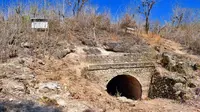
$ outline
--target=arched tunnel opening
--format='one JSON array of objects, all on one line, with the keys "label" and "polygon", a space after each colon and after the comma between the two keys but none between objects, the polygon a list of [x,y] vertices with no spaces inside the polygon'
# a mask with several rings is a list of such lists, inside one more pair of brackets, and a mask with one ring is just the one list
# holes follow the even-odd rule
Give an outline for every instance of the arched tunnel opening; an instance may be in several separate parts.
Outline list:
[{"label": "arched tunnel opening", "polygon": [[119,95],[122,96],[127,97],[125,98],[136,100],[140,100],[142,96],[142,87],[140,83],[135,77],[128,75],[119,75],[115,77],[110,80],[107,85],[107,91],[110,95],[115,96]]}]

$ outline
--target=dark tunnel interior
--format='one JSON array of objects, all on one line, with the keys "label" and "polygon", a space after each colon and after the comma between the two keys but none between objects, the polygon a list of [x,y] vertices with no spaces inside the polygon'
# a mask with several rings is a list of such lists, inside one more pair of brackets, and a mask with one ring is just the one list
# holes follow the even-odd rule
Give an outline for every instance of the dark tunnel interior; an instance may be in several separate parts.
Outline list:
[{"label": "dark tunnel interior", "polygon": [[110,80],[107,85],[107,91],[110,95],[115,96],[118,94],[118,95],[123,96],[129,99],[138,100],[140,100],[142,96],[142,87],[140,83],[135,77],[128,75],[119,75],[115,77]]}]

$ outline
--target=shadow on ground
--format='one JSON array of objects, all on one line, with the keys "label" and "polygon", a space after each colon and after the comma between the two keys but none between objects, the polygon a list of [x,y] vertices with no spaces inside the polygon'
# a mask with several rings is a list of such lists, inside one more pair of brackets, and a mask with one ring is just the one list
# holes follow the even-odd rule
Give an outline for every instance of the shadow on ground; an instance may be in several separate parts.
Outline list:
[{"label": "shadow on ground", "polygon": [[47,106],[41,106],[31,101],[16,102],[12,101],[13,102],[9,101],[0,101],[0,112],[61,112],[62,110],[63,109],[59,107]]}]

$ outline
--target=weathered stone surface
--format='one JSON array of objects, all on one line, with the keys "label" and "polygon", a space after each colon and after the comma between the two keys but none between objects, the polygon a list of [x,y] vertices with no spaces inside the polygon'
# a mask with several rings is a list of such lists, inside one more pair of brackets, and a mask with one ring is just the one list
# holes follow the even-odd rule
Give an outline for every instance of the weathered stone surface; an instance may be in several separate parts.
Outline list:
[{"label": "weathered stone surface", "polygon": [[173,60],[171,55],[166,53],[163,53],[162,56],[161,65],[162,63],[163,67],[165,67],[171,70],[172,68],[172,66],[173,68],[176,64],[175,60]]},{"label": "weathered stone surface", "polygon": [[61,49],[56,51],[55,50],[54,56],[59,59],[61,59],[65,57],[67,55],[75,51],[71,50],[72,49],[62,49],[64,50]]},{"label": "weathered stone surface", "polygon": [[133,103],[134,101],[135,100],[129,99],[128,99],[125,97],[117,97],[118,100],[124,103]]},{"label": "weathered stone surface", "polygon": [[187,74],[187,75],[191,73],[195,68],[196,70],[195,64],[192,64],[191,66],[191,62],[187,61],[186,59],[182,59],[178,56],[167,52],[165,52],[162,54],[161,61],[161,65],[168,70],[172,72],[177,72],[181,74]]},{"label": "weathered stone surface", "polygon": [[61,108],[57,107],[59,108],[47,106],[42,106],[34,102],[30,101],[25,101],[21,102],[15,101],[8,101],[4,102],[0,102],[0,111],[3,112],[61,112]]},{"label": "weathered stone surface", "polygon": [[0,72],[0,78],[2,77],[6,78],[5,77],[7,78],[14,79],[18,79],[25,80],[23,79],[30,80],[34,79],[35,75],[29,68],[22,66],[19,62],[20,58],[19,61],[17,58],[16,60],[18,61],[13,61],[12,63],[2,64],[0,66],[1,71]]},{"label": "weathered stone surface", "polygon": [[131,75],[139,80],[142,86],[143,92],[142,98],[146,98],[148,93],[149,86],[152,73],[150,72],[154,71],[155,67],[154,63],[153,63],[155,59],[156,53],[152,52],[145,52],[145,51],[142,53],[112,53],[105,55],[90,55],[86,56],[86,58],[85,62],[88,63],[88,67],[85,68],[82,72],[82,76],[83,76],[87,79],[92,81],[93,82],[97,83],[102,87],[106,89],[106,86],[109,81],[114,77],[126,73]]},{"label": "weathered stone surface", "polygon": [[149,90],[149,95],[147,95],[151,98],[165,98],[179,100],[183,102],[184,102],[188,100],[194,99],[196,95],[195,92],[196,91],[197,93],[197,91],[196,87],[198,86],[198,82],[195,81],[197,77],[196,78],[192,77],[187,77],[183,74],[181,74],[174,72],[170,72],[165,70],[165,72],[162,71],[164,71],[163,69],[160,71],[158,71],[154,73],[151,79],[150,89]]},{"label": "weathered stone surface", "polygon": [[87,70],[91,71],[100,70],[117,69],[129,69],[134,68],[132,69],[137,68],[145,68],[143,69],[148,68],[153,68],[156,66],[151,62],[144,62],[142,63],[125,63],[111,64],[106,64],[96,65],[92,65],[88,66]]},{"label": "weathered stone surface", "polygon": [[28,42],[24,42],[26,43],[21,43],[21,47],[26,48],[32,48],[33,46],[33,44]]},{"label": "weathered stone surface", "polygon": [[147,95],[151,98],[158,98],[156,97],[164,98],[175,99],[176,97],[175,92],[176,92],[173,88],[173,87],[175,83],[175,81],[169,78],[160,76],[159,73],[156,73],[152,76],[151,81],[149,92],[149,95]]},{"label": "weathered stone surface", "polygon": [[61,99],[57,99],[58,106],[59,105],[64,107],[68,105],[67,104],[65,100]]},{"label": "weathered stone surface", "polygon": [[48,82],[46,83],[40,83],[38,86],[40,92],[44,92],[45,93],[55,91],[56,92],[60,90],[61,89],[60,84],[59,84],[56,82]]},{"label": "weathered stone surface", "polygon": [[89,107],[83,104],[76,102],[72,102],[74,103],[68,104],[68,108],[67,112],[82,112],[87,109],[89,108]]},{"label": "weathered stone surface", "polygon": [[90,47],[91,48],[87,48],[83,49],[86,53],[88,55],[94,55],[101,54],[101,51],[99,49]]},{"label": "weathered stone surface", "polygon": [[108,51],[118,52],[129,53],[137,53],[146,52],[144,51],[149,52],[147,51],[152,50],[146,46],[134,45],[129,44],[131,43],[120,42],[122,43],[116,42],[110,42],[108,43],[104,43],[104,49]]},{"label": "weathered stone surface", "polygon": [[2,92],[5,93],[14,95],[21,96],[24,94],[25,94],[25,89],[26,89],[23,83],[19,81],[10,79],[3,79],[5,80],[0,80],[2,83],[1,88],[2,86]]},{"label": "weathered stone surface", "polygon": [[0,83],[1,87],[0,88],[0,92],[3,94],[8,94],[7,96],[11,95],[15,96],[24,97],[22,96],[30,94],[30,90],[29,90],[31,85],[35,85],[31,82],[35,80],[35,75],[30,68],[26,67],[27,65],[26,61],[28,61],[28,59],[22,61],[21,58],[15,58],[10,62],[2,64],[0,64]]},{"label": "weathered stone surface", "polygon": [[138,62],[151,61],[155,61],[156,54],[154,53],[121,53],[117,54],[103,55],[90,55],[86,56],[85,62],[86,61],[87,63],[96,64],[102,64],[106,63],[104,64],[111,63],[129,63],[134,62],[132,63]]},{"label": "weathered stone surface", "polygon": [[79,39],[83,45],[92,46],[96,46],[97,44],[96,40],[94,38],[88,37],[82,37]]},{"label": "weathered stone surface", "polygon": [[153,72],[155,68],[151,67],[147,68],[131,68],[115,69],[100,70],[88,71],[89,70],[82,71],[82,76],[83,76],[87,79],[98,84],[106,90],[106,86],[108,83],[112,78],[117,76],[118,75],[125,74],[129,74],[134,77],[138,79],[142,86],[143,93],[142,94],[142,98],[146,98],[148,94],[149,87],[152,74],[152,72]]}]

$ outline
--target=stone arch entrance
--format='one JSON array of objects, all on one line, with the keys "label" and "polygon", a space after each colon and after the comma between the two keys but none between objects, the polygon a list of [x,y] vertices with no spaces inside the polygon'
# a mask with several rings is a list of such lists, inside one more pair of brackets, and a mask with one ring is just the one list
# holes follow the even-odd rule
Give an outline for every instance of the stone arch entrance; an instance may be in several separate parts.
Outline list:
[{"label": "stone arch entrance", "polygon": [[128,75],[121,74],[123,75],[119,75],[111,79],[108,83],[106,87],[107,87],[107,91],[110,95],[114,96],[118,94],[118,95],[123,96],[130,99],[136,100],[140,100],[142,96],[142,86],[138,80],[135,77]]}]

